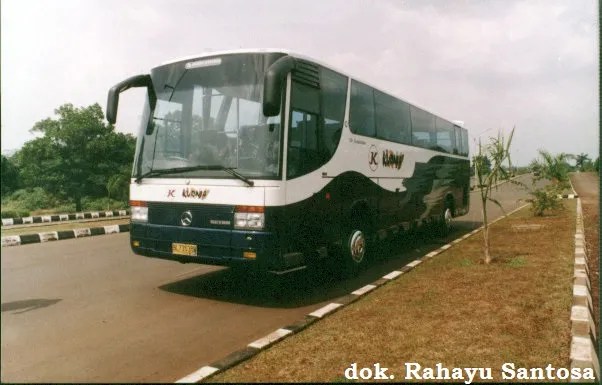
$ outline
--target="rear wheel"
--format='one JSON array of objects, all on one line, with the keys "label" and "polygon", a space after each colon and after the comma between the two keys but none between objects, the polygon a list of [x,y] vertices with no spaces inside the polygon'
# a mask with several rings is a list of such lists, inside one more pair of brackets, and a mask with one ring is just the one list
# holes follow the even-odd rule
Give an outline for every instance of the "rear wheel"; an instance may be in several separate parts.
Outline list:
[{"label": "rear wheel", "polygon": [[440,229],[440,235],[447,236],[451,231],[453,227],[454,205],[452,199],[447,199],[446,202],[445,207],[441,215],[439,227]]},{"label": "rear wheel", "polygon": [[361,226],[356,225],[351,227],[351,230],[347,231],[343,245],[342,260],[344,276],[353,276],[357,274],[361,268],[365,265],[368,247],[368,242],[365,229]]}]

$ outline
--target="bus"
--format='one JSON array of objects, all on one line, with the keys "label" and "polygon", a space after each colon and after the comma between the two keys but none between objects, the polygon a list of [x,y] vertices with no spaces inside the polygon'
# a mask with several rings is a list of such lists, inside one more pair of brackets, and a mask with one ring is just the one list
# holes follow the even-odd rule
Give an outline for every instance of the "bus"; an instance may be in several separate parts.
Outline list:
[{"label": "bus", "polygon": [[469,164],[467,131],[461,123],[449,121],[311,58],[284,50],[259,49],[216,52],[167,62],[144,74],[126,79],[109,89],[106,116],[111,124],[115,124],[120,93],[132,87],[146,87],[145,105],[137,141],[130,188],[131,223],[130,245],[135,254],[183,262],[230,266],[251,266],[263,272],[283,274],[302,269],[319,260],[335,258],[342,270],[355,271],[366,263],[366,255],[373,242],[428,223],[444,230],[450,228],[453,218],[467,213],[469,206]]}]

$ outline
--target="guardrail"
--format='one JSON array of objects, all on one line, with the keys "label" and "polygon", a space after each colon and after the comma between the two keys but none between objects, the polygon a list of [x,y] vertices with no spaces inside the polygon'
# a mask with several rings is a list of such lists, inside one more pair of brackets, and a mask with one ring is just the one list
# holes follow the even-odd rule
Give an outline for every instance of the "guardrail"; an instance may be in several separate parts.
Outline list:
[{"label": "guardrail", "polygon": [[27,224],[57,222],[84,219],[105,218],[112,217],[129,216],[129,210],[117,210],[115,211],[104,211],[84,212],[68,214],[57,214],[25,217],[19,218],[3,218],[1,226],[7,226],[25,224]]}]

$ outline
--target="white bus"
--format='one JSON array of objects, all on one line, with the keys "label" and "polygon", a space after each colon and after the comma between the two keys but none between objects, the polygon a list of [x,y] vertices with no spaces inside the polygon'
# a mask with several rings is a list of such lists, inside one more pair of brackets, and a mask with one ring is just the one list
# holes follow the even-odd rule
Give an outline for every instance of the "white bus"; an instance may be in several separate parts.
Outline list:
[{"label": "white bus", "polygon": [[453,217],[467,213],[469,205],[469,166],[467,132],[461,125],[450,122],[319,62],[284,50],[241,50],[213,53],[169,62],[152,69],[149,74],[134,76],[114,86],[108,93],[107,120],[115,124],[119,93],[131,87],[146,87],[148,96],[137,142],[130,191],[131,217],[130,238],[133,251],[141,255],[185,262],[232,266],[241,264],[280,274],[298,270],[319,259],[339,257],[343,268],[354,270],[364,264],[371,241],[433,221],[447,229]]}]

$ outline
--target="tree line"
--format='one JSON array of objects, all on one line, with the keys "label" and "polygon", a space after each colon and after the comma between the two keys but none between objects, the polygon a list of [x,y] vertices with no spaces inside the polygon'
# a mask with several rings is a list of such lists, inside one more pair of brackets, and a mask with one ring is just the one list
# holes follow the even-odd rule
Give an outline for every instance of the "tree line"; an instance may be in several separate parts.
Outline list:
[{"label": "tree line", "polygon": [[42,194],[48,209],[55,205],[68,204],[73,205],[76,211],[82,211],[84,201],[93,199],[106,198],[121,202],[127,203],[131,167],[134,155],[136,139],[132,135],[115,132],[114,126],[105,122],[103,111],[99,104],[78,108],[69,103],[61,106],[55,110],[55,116],[37,122],[30,131],[41,136],[25,143],[22,148],[9,157],[2,155],[1,164],[1,189],[3,212],[6,202]]},{"label": "tree line", "polygon": [[[541,165],[550,165],[552,170],[561,170],[567,172],[599,172],[599,157],[593,161],[588,154],[583,153],[575,155],[574,154],[562,153],[554,155],[543,149],[538,151],[539,157],[535,159],[526,167],[513,167],[513,172],[524,173],[529,172],[540,173],[546,168]],[[478,154],[472,157],[471,164],[471,176],[475,176],[475,163],[481,166],[484,174],[491,173],[492,164],[490,158],[486,155],[482,154]]]}]

